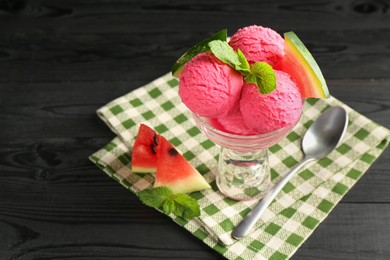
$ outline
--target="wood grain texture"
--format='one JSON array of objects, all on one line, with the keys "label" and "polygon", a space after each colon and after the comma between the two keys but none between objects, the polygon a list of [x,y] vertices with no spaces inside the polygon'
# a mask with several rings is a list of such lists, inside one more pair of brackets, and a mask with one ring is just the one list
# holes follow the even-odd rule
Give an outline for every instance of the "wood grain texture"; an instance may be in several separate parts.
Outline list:
[{"label": "wood grain texture", "polygon": [[[310,49],[323,70],[331,92],[334,96],[364,115],[390,129],[390,2],[386,0],[327,0],[259,1],[211,0],[191,1],[167,0],[162,1],[96,0],[5,0],[0,2],[0,259],[223,259],[218,254],[163,215],[142,205],[137,198],[97,169],[86,157],[108,142],[115,135],[95,116],[96,109],[113,99],[141,86],[166,73],[179,55],[201,38],[224,27],[231,33],[243,26],[257,24],[271,27],[280,32],[294,30]],[[292,259],[390,259],[390,219],[390,152],[388,148],[384,153],[298,251]]]}]

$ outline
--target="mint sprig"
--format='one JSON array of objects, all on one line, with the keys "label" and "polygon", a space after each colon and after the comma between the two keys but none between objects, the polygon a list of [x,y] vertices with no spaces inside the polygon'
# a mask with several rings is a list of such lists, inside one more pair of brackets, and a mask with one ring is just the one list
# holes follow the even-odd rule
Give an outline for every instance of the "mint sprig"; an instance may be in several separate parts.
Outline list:
[{"label": "mint sprig", "polygon": [[275,73],[273,69],[270,65],[265,62],[256,62],[250,69],[250,73],[244,78],[246,82],[256,84],[257,86],[261,86],[260,91],[263,94],[267,94],[272,92],[276,87],[276,78]]},{"label": "mint sprig", "polygon": [[239,48],[237,51],[238,58],[241,64],[240,63],[239,69],[241,72],[245,74],[250,72],[250,65],[248,61],[245,56]]},{"label": "mint sprig", "polygon": [[200,216],[200,207],[196,200],[184,193],[174,194],[170,188],[163,186],[154,188],[146,189],[137,193],[141,201],[146,205],[152,207],[157,208],[161,210],[168,215],[172,213],[177,216],[182,218],[189,219]]},{"label": "mint sprig", "polygon": [[209,41],[208,45],[212,53],[220,60],[225,63],[229,65],[236,70],[240,68],[241,64],[241,62],[237,54],[234,50],[226,41],[215,40],[210,42]]},{"label": "mint sprig", "polygon": [[276,87],[276,78],[275,73],[272,67],[268,64],[264,62],[257,62],[251,66],[250,65],[242,51],[238,49],[237,52],[225,41],[218,40],[214,40],[208,43],[208,44],[211,51],[217,58],[245,76],[244,79],[247,83],[251,83],[256,85],[262,94],[268,94],[272,92]]}]

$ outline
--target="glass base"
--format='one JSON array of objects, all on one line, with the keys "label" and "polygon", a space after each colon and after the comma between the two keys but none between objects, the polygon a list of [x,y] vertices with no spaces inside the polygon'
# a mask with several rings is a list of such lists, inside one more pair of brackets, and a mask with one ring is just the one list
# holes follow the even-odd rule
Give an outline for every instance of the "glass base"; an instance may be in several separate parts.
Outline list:
[{"label": "glass base", "polygon": [[235,200],[244,200],[259,199],[265,196],[269,189],[271,184],[270,171],[269,166],[267,149],[263,149],[251,152],[242,153],[226,148],[221,148],[218,164],[218,172],[216,178],[216,182],[219,189],[225,196]]}]

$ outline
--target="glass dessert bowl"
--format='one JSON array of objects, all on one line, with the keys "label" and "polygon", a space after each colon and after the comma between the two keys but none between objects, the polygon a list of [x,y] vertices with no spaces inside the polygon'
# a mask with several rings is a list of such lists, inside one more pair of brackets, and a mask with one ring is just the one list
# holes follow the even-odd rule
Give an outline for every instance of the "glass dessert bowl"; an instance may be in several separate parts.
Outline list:
[{"label": "glass dessert bowl", "polygon": [[197,126],[203,134],[220,147],[218,163],[218,169],[216,175],[216,182],[219,189],[225,196],[235,200],[241,200],[260,199],[267,193],[271,186],[271,182],[270,169],[268,155],[268,148],[277,143],[287,136],[295,126],[299,120],[299,118],[290,125],[265,134],[251,135],[238,135],[224,132],[215,128],[209,118],[203,117],[193,113],[193,117]]},{"label": "glass dessert bowl", "polygon": [[219,32],[200,42],[181,56],[172,68],[173,75],[179,78],[179,95],[182,101],[193,114],[196,124],[204,135],[221,147],[219,156],[216,182],[221,192],[232,199],[239,200],[259,199],[269,191],[271,185],[270,168],[268,160],[268,148],[277,143],[289,134],[301,117],[303,100],[307,98],[328,98],[329,94],[325,80],[317,64],[308,50],[293,32],[285,32],[284,38],[272,29],[255,25],[240,28],[228,41],[226,30]]}]

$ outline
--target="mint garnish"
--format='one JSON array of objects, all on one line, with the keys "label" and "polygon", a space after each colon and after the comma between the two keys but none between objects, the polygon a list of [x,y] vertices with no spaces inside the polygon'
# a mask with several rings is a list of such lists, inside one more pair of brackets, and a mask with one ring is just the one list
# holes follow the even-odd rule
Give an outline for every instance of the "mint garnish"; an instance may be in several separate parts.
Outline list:
[{"label": "mint garnish", "polygon": [[259,88],[261,93],[263,94],[267,94],[272,92],[276,87],[276,78],[275,73],[273,69],[270,65],[265,62],[257,62],[250,67],[250,72],[251,73],[246,76],[245,77],[245,81],[249,83],[253,83],[260,87]]},{"label": "mint garnish", "polygon": [[220,60],[225,63],[229,65],[233,68],[237,70],[241,67],[241,62],[239,58],[237,53],[234,50],[226,41],[215,40],[208,43],[208,45],[212,53]]},{"label": "mint garnish", "polygon": [[240,67],[240,71],[247,73],[250,72],[250,65],[248,61],[245,56],[239,48],[237,51],[238,58],[241,64]]},{"label": "mint garnish", "polygon": [[259,89],[260,93],[264,94],[268,94],[272,92],[276,87],[276,78],[275,73],[272,67],[268,64],[264,62],[257,62],[251,67],[244,54],[238,49],[237,53],[226,41],[215,40],[208,43],[211,51],[218,59],[227,64],[245,76],[244,78],[247,83],[251,83],[256,85]]},{"label": "mint garnish", "polygon": [[170,188],[163,186],[159,187],[144,190],[137,193],[141,201],[146,205],[152,207],[157,208],[161,210],[168,215],[172,213],[177,216],[182,218],[189,219],[200,216],[200,207],[196,200],[184,193],[174,194]]}]

